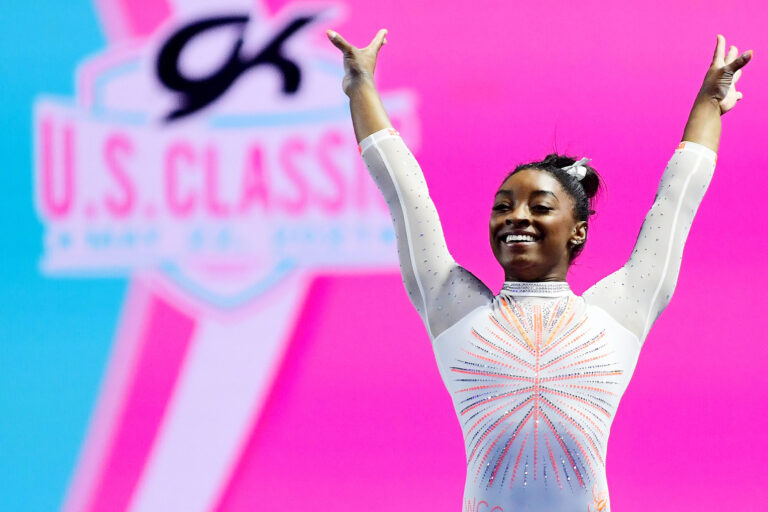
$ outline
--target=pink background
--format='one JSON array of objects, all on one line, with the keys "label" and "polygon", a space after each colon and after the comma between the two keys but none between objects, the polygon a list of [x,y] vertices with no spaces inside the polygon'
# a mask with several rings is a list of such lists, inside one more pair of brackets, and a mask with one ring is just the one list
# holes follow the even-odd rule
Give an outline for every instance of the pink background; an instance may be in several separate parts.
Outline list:
[{"label": "pink background", "polygon": [[[739,85],[745,99],[725,117],[717,171],[691,230],[675,295],[650,333],[631,384],[615,419],[609,447],[608,474],[613,509],[625,512],[659,510],[765,510],[768,501],[762,462],[766,448],[766,336],[759,326],[768,301],[761,291],[768,282],[758,263],[768,244],[761,216],[767,179],[764,128],[766,63],[765,3],[665,2],[622,3],[592,2],[349,2],[349,20],[334,28],[355,45],[365,46],[379,28],[389,28],[388,44],[381,51],[377,72],[380,89],[407,87],[418,91],[423,134],[418,157],[438,209],[452,254],[497,292],[504,278],[489,249],[487,225],[492,195],[505,173],[517,163],[539,158],[553,150],[590,157],[609,187],[598,203],[587,246],[568,278],[577,294],[626,262],[666,162],[680,139],[690,106],[709,64],[717,32],[741,50],[756,49]],[[463,486],[463,443],[447,392],[442,387],[423,325],[409,303],[398,275],[374,277],[322,278],[316,281],[269,404],[222,503],[222,510],[268,509],[293,510],[458,510]]]},{"label": "pink background", "polygon": [[[330,26],[356,45],[365,46],[380,27],[390,29],[376,72],[381,90],[410,89],[417,97],[422,131],[417,156],[425,174],[453,256],[497,292],[504,277],[489,248],[488,225],[492,196],[504,176],[518,163],[539,159],[553,150],[590,158],[605,180],[608,191],[599,198],[586,249],[574,266],[568,280],[577,294],[621,266],[627,260],[666,163],[680,139],[688,111],[710,61],[717,33],[756,55],[738,85],[745,98],[725,119],[717,170],[690,233],[675,296],[650,333],[612,429],[607,471],[613,509],[625,512],[656,510],[766,510],[768,503],[762,459],[768,449],[766,407],[768,349],[760,321],[768,304],[764,290],[768,280],[758,263],[768,244],[762,215],[767,163],[764,126],[768,5],[763,2],[563,2],[420,2],[396,0],[385,2],[347,1],[345,23]],[[464,475],[463,440],[449,397],[440,380],[427,334],[396,273],[372,275],[320,276],[311,287],[270,397],[218,502],[222,511],[281,510],[387,511],[460,510]],[[113,42],[149,34],[172,10],[168,1],[95,0],[108,41]],[[133,451],[111,468],[119,489],[101,488],[102,496],[130,495],[133,482],[119,471],[126,465],[140,466]],[[163,308],[157,335],[192,331],[187,318]],[[183,356],[188,339],[177,337],[173,355]],[[161,397],[171,384],[160,379],[152,392]],[[273,13],[293,2],[264,2]],[[149,426],[139,435],[152,439]]]}]

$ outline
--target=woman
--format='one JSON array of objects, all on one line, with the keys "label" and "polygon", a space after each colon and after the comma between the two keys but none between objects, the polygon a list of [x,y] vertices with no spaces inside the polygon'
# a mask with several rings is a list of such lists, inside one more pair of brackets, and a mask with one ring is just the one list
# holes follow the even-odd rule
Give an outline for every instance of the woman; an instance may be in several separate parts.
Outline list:
[{"label": "woman", "polygon": [[480,280],[455,262],[446,248],[439,220],[419,166],[391,124],[374,85],[373,74],[379,49],[385,42],[386,31],[381,29],[368,47],[357,49],[331,30],[327,36],[344,54],[343,90],[349,96],[353,125],[364,161],[385,198],[394,220],[403,279],[408,295],[425,323],[444,383],[451,394],[464,435],[467,460],[464,509],[468,511],[609,511],[605,464],[608,435],[615,411],[632,375],[643,341],[673,294],[688,230],[713,174],[721,129],[720,117],[742,97],[734,85],[753,52],[739,53],[733,45],[725,56],[725,39],[718,34],[715,54],[693,106],[680,143],[664,171],[654,204],[643,222],[633,253],[626,265],[577,297],[566,282],[568,267],[586,243],[591,199],[598,189],[599,177],[586,161],[553,154],[542,161],[519,166],[503,181],[494,199],[489,228],[492,251],[506,273],[503,289],[495,296]]}]

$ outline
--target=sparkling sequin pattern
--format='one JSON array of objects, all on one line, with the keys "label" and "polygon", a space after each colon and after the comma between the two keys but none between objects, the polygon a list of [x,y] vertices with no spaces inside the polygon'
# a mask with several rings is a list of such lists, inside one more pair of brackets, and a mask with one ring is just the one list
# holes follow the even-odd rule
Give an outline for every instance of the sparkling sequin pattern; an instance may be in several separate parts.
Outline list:
[{"label": "sparkling sequin pattern", "polygon": [[484,283],[456,262],[448,250],[437,213],[419,165],[397,133],[385,128],[360,141],[360,152],[391,213],[403,282],[409,298],[422,320],[431,340],[441,377],[452,398],[464,434],[467,462],[464,502],[466,511],[525,512],[610,511],[605,468],[609,430],[621,396],[628,385],[647,333],[671,299],[677,280],[685,241],[698,206],[713,175],[716,155],[711,149],[688,141],[675,151],[664,172],[653,205],[644,219],[629,261],[578,296],[572,293],[566,282],[507,282],[496,297]]},{"label": "sparkling sequin pattern", "polygon": [[528,295],[543,296],[558,296],[570,292],[570,287],[567,282],[563,281],[553,282],[534,282],[506,281],[503,286],[502,293],[506,293],[518,296]]},{"label": "sparkling sequin pattern", "polygon": [[499,295],[498,306],[488,313],[488,322],[470,329],[470,339],[460,351],[461,355],[450,368],[454,384],[454,399],[465,436],[468,459],[468,477],[487,488],[498,486],[530,485],[530,481],[543,480],[555,488],[590,487],[605,464],[604,449],[611,420],[622,391],[618,377],[623,373],[603,330],[590,327],[582,299],[572,295],[542,303],[528,304],[510,296]]}]

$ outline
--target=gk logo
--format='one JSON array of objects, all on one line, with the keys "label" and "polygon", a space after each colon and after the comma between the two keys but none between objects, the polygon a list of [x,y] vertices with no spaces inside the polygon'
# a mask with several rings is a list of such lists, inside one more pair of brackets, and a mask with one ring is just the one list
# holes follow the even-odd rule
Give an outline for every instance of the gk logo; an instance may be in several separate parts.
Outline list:
[{"label": "gk logo", "polygon": [[[299,88],[301,80],[301,70],[296,64],[282,54],[283,44],[292,36],[314,20],[317,16],[299,16],[293,19],[278,33],[254,56],[248,57],[241,54],[244,32],[249,20],[249,16],[223,16],[196,20],[182,27],[172,35],[161,48],[157,59],[156,70],[159,79],[167,88],[179,93],[181,106],[167,115],[166,120],[171,121],[191,114],[207,106],[219,97],[246,71],[261,65],[272,65],[283,75],[283,92],[288,95],[296,93]],[[213,75],[198,79],[186,77],[179,68],[179,61],[184,48],[198,37],[208,32],[226,26],[232,26],[238,29],[239,35],[223,65]]]}]

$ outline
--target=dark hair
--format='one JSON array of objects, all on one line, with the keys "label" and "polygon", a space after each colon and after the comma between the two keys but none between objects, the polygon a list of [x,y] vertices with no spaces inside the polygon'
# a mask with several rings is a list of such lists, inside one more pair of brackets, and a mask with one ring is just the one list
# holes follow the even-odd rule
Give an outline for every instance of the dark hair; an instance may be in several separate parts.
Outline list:
[{"label": "dark hair", "polygon": [[[594,203],[594,199],[600,189],[604,189],[604,183],[594,168],[585,164],[586,173],[582,181],[562,169],[574,163],[578,160],[569,156],[550,152],[543,160],[519,165],[504,178],[502,185],[511,176],[520,171],[528,169],[535,169],[548,172],[556,178],[563,188],[574,199],[574,207],[573,214],[576,221],[588,221],[590,216],[594,215],[596,212],[592,207]],[[573,261],[582,251],[586,243],[586,239],[583,244],[578,244],[569,248],[569,263]]]}]

